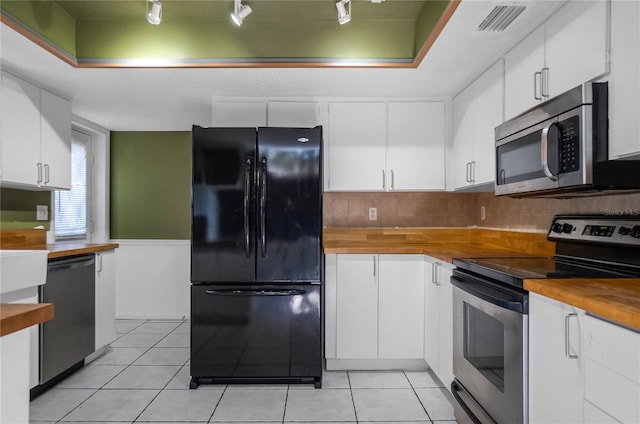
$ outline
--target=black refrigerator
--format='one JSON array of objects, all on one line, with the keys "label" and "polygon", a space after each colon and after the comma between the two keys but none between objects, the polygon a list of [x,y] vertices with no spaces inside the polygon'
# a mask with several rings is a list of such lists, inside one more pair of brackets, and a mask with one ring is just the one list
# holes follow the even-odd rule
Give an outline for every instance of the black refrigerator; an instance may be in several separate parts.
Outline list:
[{"label": "black refrigerator", "polygon": [[320,389],[322,374],[322,284],[323,255],[321,245],[322,221],[322,128],[208,128],[192,126],[191,310],[191,389],[202,383],[232,383],[291,382],[312,383]]}]

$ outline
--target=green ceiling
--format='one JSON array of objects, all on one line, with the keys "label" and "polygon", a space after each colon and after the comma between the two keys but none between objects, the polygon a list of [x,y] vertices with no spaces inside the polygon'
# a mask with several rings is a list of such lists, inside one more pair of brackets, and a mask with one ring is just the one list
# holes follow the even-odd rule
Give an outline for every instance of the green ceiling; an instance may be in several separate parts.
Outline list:
[{"label": "green ceiling", "polygon": [[458,0],[387,0],[381,3],[373,3],[368,0],[353,0],[351,22],[339,26],[334,0],[244,0],[253,10],[240,28],[232,24],[229,15],[233,8],[233,0],[162,0],[164,21],[158,26],[148,24],[145,18],[146,4],[144,0],[105,0],[45,1],[3,0],[0,4],[3,21],[74,65],[84,67],[103,66],[341,66],[345,64],[360,66],[417,66],[423,54],[457,5]]}]

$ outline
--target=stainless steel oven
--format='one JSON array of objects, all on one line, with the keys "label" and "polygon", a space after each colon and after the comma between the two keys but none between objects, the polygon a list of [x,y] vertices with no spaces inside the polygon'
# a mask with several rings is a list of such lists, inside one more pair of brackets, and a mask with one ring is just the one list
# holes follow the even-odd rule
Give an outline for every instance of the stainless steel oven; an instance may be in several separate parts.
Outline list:
[{"label": "stainless steel oven", "polygon": [[522,423],[526,421],[527,373],[526,374],[528,329],[528,295],[526,291],[506,287],[468,272],[456,269],[451,279],[453,287],[453,327],[454,352],[453,365],[456,378],[452,386],[452,392],[464,407],[468,409],[467,415],[477,417],[483,423],[496,421],[500,423]]},{"label": "stainless steel oven", "polygon": [[637,172],[640,160],[608,160],[608,84],[604,83],[586,83],[545,102],[502,124],[495,129],[496,151],[495,195],[567,197],[571,194],[601,192],[608,190],[628,191],[640,189],[640,179]]},{"label": "stainless steel oven", "polygon": [[640,216],[572,215],[557,215],[551,223],[547,238],[556,243],[556,254],[552,257],[502,257],[454,259],[455,268],[451,278],[453,289],[453,362],[454,380],[451,387],[457,401],[456,416],[459,422],[511,424],[516,423],[528,423],[528,322],[528,293],[523,287],[525,279],[570,278],[640,278]]}]

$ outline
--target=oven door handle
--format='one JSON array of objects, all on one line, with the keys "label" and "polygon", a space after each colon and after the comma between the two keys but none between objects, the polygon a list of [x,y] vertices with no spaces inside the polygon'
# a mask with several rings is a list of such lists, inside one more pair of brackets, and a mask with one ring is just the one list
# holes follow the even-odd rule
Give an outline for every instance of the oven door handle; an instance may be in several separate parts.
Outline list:
[{"label": "oven door handle", "polygon": [[512,296],[508,294],[476,282],[461,279],[456,276],[452,276],[451,281],[452,285],[476,297],[502,308],[521,313],[526,313],[526,297],[521,301],[514,301]]}]

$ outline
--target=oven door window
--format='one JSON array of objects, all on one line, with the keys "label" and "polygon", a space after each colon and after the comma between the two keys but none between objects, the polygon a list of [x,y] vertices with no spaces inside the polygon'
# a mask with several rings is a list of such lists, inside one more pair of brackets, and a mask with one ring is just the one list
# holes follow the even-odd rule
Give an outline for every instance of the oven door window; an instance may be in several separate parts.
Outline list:
[{"label": "oven door window", "polygon": [[504,392],[504,359],[505,355],[504,332],[504,327],[502,322],[469,304],[464,302],[464,328],[463,349],[464,357],[484,376],[501,391]]}]

